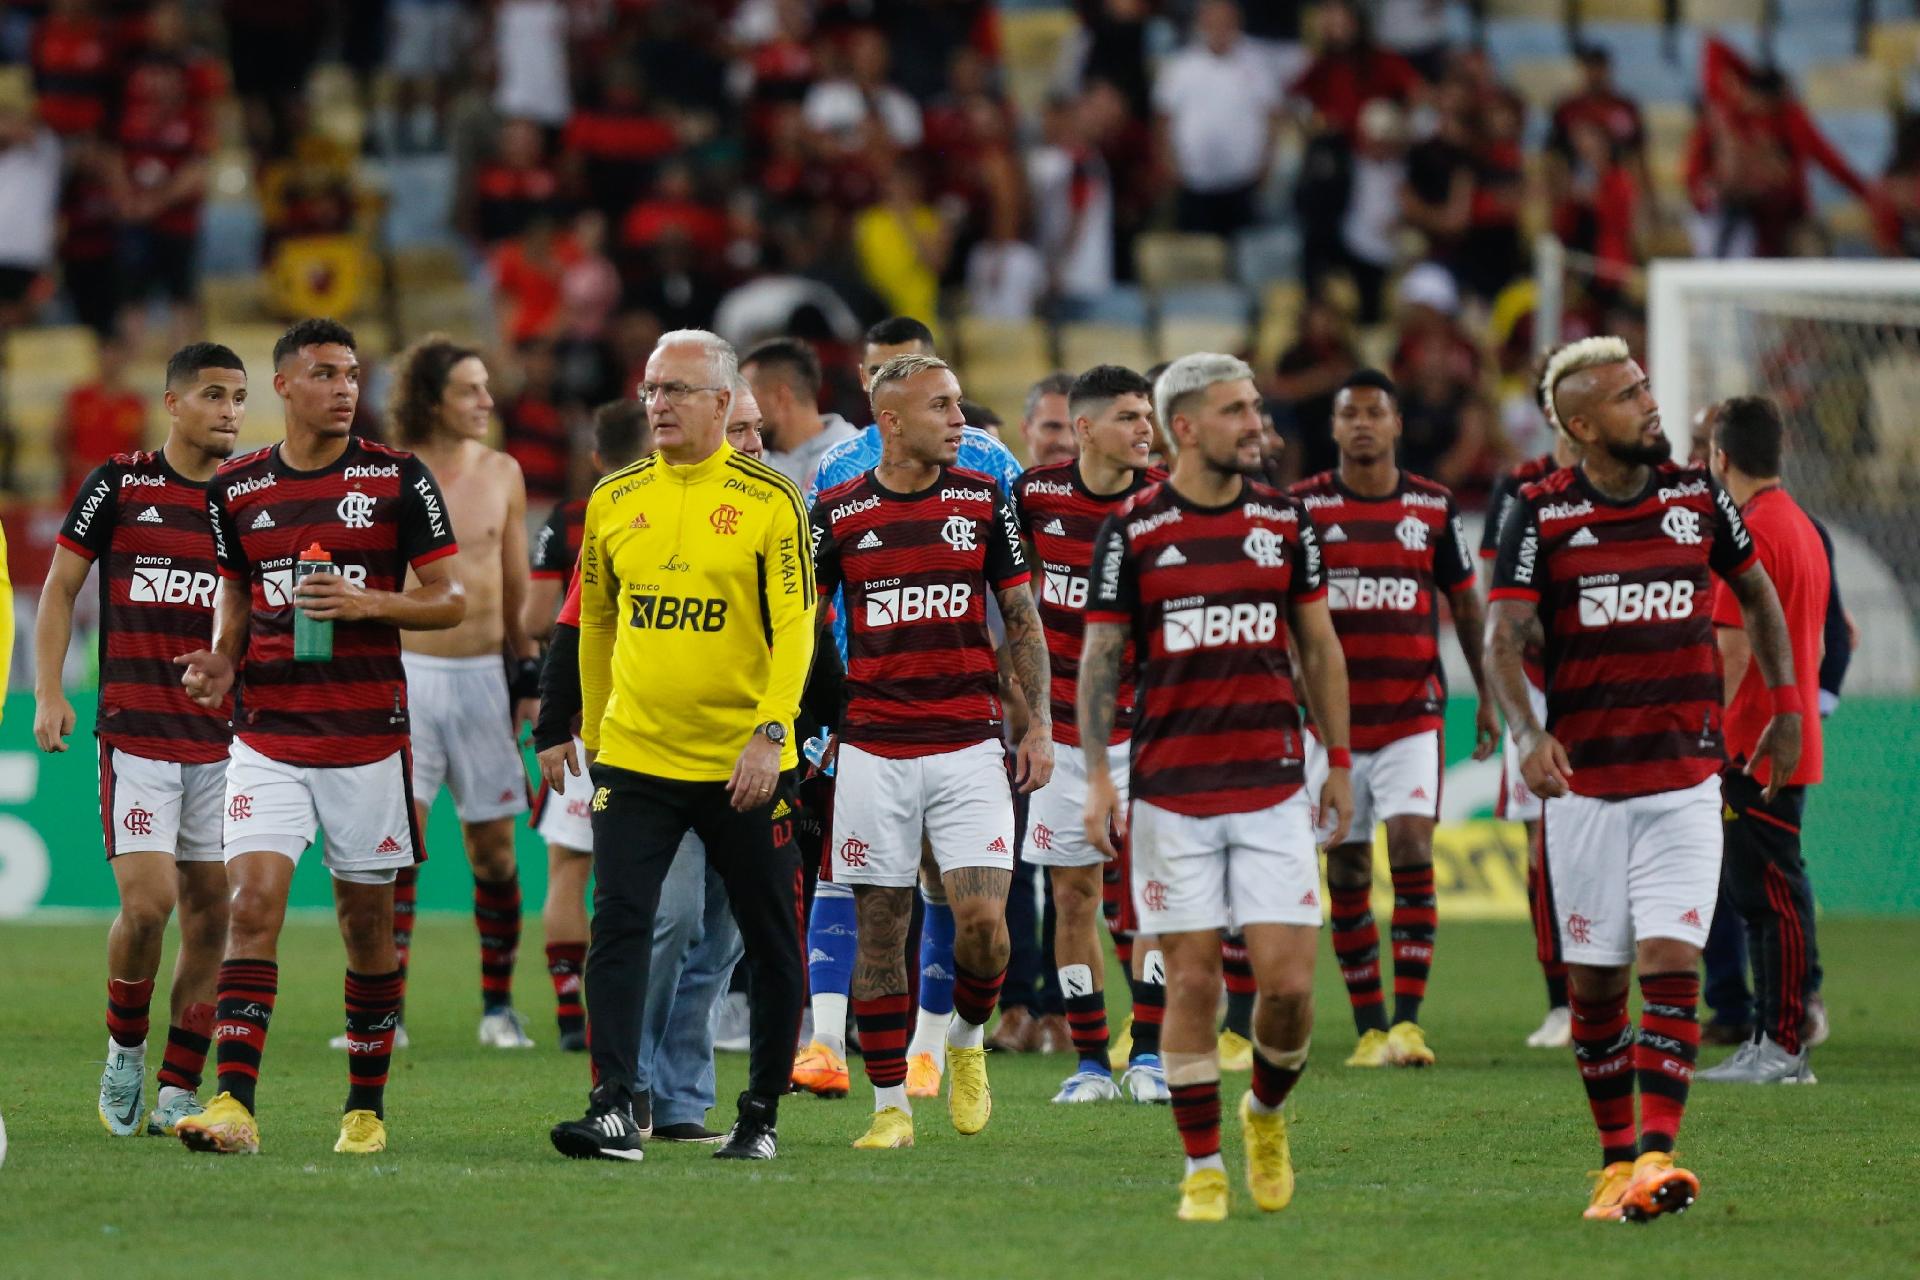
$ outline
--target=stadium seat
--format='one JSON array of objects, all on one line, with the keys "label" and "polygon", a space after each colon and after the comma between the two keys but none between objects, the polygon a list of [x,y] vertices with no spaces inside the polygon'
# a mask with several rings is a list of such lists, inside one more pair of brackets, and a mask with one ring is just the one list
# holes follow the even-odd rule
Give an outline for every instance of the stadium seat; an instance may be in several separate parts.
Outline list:
[{"label": "stadium seat", "polygon": [[1884,65],[1865,59],[1854,59],[1844,62],[1828,63],[1812,69],[1803,77],[1798,87],[1800,97],[1807,107],[1824,119],[1829,112],[1877,112],[1885,118],[1893,99],[1894,79]]},{"label": "stadium seat", "polygon": [[1920,21],[1884,21],[1876,24],[1869,35],[1868,56],[1874,61],[1895,74],[1901,74],[1920,64]]},{"label": "stadium seat", "polygon": [[1002,62],[1008,71],[1052,71],[1062,46],[1079,28],[1079,21],[1072,9],[1062,6],[1057,8],[1034,8],[1004,13],[1000,19]]},{"label": "stadium seat", "polygon": [[1506,78],[1532,109],[1547,112],[1559,100],[1578,87],[1579,76],[1576,64],[1569,57],[1546,58],[1514,63]]},{"label": "stadium seat", "polygon": [[1156,308],[1161,319],[1188,318],[1245,324],[1253,310],[1251,295],[1235,284],[1202,284],[1168,290],[1157,297]]},{"label": "stadium seat", "polygon": [[1171,360],[1193,352],[1204,351],[1243,354],[1249,350],[1250,329],[1245,320],[1231,320],[1186,316],[1163,319],[1158,329],[1160,360]]},{"label": "stadium seat", "polygon": [[1149,322],[1149,312],[1145,295],[1139,287],[1119,284],[1098,295],[1074,301],[1068,318],[1071,322],[1104,324],[1118,326],[1143,327]]},{"label": "stadium seat", "polygon": [[1255,290],[1262,289],[1275,281],[1297,278],[1300,252],[1300,238],[1297,229],[1286,225],[1269,225],[1248,228],[1239,233],[1234,244],[1235,277],[1243,286]]},{"label": "stadium seat", "polygon": [[1170,232],[1147,232],[1135,239],[1135,260],[1140,283],[1149,290],[1161,290],[1226,279],[1228,247],[1224,239],[1216,235]]},{"label": "stadium seat", "polygon": [[1038,319],[1015,320],[962,314],[954,327],[960,359],[970,367],[983,360],[1028,356],[1044,361],[1049,344],[1046,326]]},{"label": "stadium seat", "polygon": [[1063,325],[1059,332],[1061,364],[1065,369],[1076,372],[1104,363],[1120,364],[1138,370],[1144,370],[1157,361],[1144,327],[1139,325],[1083,322]]}]

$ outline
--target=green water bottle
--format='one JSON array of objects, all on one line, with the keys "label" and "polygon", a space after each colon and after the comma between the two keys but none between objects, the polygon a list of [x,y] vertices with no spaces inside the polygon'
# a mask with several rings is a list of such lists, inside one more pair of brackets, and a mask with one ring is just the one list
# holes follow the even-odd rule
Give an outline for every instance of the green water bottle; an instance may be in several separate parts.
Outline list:
[{"label": "green water bottle", "polygon": [[295,594],[294,641],[296,662],[329,662],[333,655],[333,622],[329,619],[313,619],[296,603],[300,583],[311,574],[334,572],[330,554],[315,542],[301,553],[294,569],[293,582]]}]

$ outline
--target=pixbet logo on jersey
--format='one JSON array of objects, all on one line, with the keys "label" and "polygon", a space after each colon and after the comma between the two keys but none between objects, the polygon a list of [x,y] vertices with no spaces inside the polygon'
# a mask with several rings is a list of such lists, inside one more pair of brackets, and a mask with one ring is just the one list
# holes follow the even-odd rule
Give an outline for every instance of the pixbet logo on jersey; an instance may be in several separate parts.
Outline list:
[{"label": "pixbet logo on jersey", "polygon": [[1206,605],[1168,611],[1163,618],[1163,642],[1166,653],[1176,653],[1234,645],[1271,643],[1277,635],[1278,607],[1273,601],[1258,604]]},{"label": "pixbet logo on jersey", "polygon": [[967,616],[971,603],[971,583],[946,584],[934,583],[921,586],[903,586],[867,592],[865,615],[866,625],[871,628],[885,627],[933,618],[955,619]]},{"label": "pixbet logo on jersey", "polygon": [[1695,591],[1693,582],[1685,579],[1671,582],[1663,581],[1602,585],[1582,588],[1579,600],[1579,619],[1582,626],[1597,627],[1647,621],[1677,621],[1692,617]]}]

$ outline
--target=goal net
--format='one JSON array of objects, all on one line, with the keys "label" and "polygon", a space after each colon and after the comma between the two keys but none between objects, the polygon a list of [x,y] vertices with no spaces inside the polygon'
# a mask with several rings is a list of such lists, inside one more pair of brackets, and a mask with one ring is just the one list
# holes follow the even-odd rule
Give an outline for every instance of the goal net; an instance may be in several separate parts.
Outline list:
[{"label": "goal net", "polygon": [[1779,407],[1786,424],[1785,481],[1801,505],[1823,522],[1834,539],[1840,590],[1862,638],[1846,680],[1846,694],[1906,695],[1920,692],[1920,646],[1916,645],[1915,618],[1920,609],[1920,263],[1885,260],[1759,260],[1751,261],[1656,261],[1649,270],[1646,357],[1667,430],[1681,456],[1691,444],[1696,410],[1734,395],[1765,395]]}]

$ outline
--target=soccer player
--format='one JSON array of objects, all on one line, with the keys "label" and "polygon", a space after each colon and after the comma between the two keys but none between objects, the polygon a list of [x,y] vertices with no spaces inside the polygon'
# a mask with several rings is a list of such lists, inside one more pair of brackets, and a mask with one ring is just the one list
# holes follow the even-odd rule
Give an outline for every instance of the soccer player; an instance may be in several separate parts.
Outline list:
[{"label": "soccer player", "polygon": [[[1301,480],[1288,491],[1310,512],[1320,533],[1329,607],[1343,648],[1349,680],[1354,810],[1347,842],[1329,846],[1327,868],[1334,945],[1360,1041],[1345,1065],[1425,1067],[1436,1060],[1418,1020],[1435,949],[1437,914],[1432,853],[1443,767],[1440,739],[1447,695],[1438,644],[1439,596],[1446,596],[1457,636],[1479,696],[1474,760],[1491,756],[1500,728],[1482,671],[1483,614],[1470,555],[1452,495],[1445,487],[1399,469],[1395,455],[1402,428],[1393,382],[1375,369],[1350,374],[1333,397],[1332,433],[1339,455],[1339,468]],[[1384,821],[1394,897],[1391,925],[1395,1005],[1389,1022],[1382,993],[1379,934],[1371,911],[1374,823]],[[1324,754],[1310,745],[1309,783],[1324,770]]]},{"label": "soccer player", "polygon": [[[1543,380],[1554,422],[1581,445],[1581,461],[1524,488],[1501,530],[1489,625],[1492,683],[1520,746],[1522,777],[1544,800],[1542,892],[1550,903],[1569,970],[1573,1044],[1606,1162],[1584,1214],[1588,1219],[1641,1221],[1688,1207],[1700,1183],[1673,1156],[1697,1053],[1700,954],[1713,914],[1721,862],[1721,692],[1708,596],[1710,572],[1731,584],[1774,710],[1747,765],[1772,770],[1761,795],[1769,804],[1791,776],[1800,752],[1800,704],[1791,645],[1778,601],[1734,503],[1701,467],[1675,465],[1646,376],[1622,339],[1608,336],[1580,340],[1554,353]],[[1532,711],[1523,655],[1535,630],[1543,632],[1548,718],[1544,729]],[[1637,1039],[1627,1016],[1629,975],[1636,968],[1644,1007]]]},{"label": "soccer player", "polygon": [[[412,719],[413,796],[421,830],[443,784],[452,792],[474,881],[473,911],[480,941],[481,1045],[497,1049],[525,1049],[534,1045],[512,1003],[512,982],[521,934],[522,905],[514,843],[515,818],[528,809],[527,779],[516,737],[537,712],[539,659],[523,618],[529,580],[524,482],[518,462],[485,443],[493,408],[488,371],[478,352],[432,334],[403,351],[394,361],[389,419],[398,444],[414,453],[439,482],[463,541],[451,568],[466,591],[467,611],[459,626],[439,632],[414,632],[401,637]],[[416,871],[403,869],[396,887],[396,950],[404,983],[410,948]]]},{"label": "soccer player", "polygon": [[94,468],[76,495],[58,539],[36,619],[36,742],[46,752],[65,752],[76,715],[62,688],[62,668],[72,634],[73,606],[91,568],[98,564],[100,693],[97,726],[104,844],[121,903],[108,937],[107,1062],[99,1087],[98,1112],[109,1133],[123,1137],[141,1132],[149,1012],[167,921],[178,903],[182,936],[170,994],[170,1020],[155,1109],[143,1122],[148,1133],[171,1134],[179,1121],[203,1109],[196,1098],[213,1027],[215,979],[226,934],[227,890],[221,835],[231,704],[200,708],[180,688],[168,660],[209,643],[213,631],[214,543],[207,515],[207,482],[234,447],[247,402],[247,378],[240,358],[224,346],[198,342],[174,353],[167,366],[164,402],[171,423],[161,450],[119,455]]},{"label": "soccer player", "polygon": [[738,366],[732,346],[705,330],[677,330],[663,336],[648,359],[642,392],[658,451],[601,481],[589,499],[582,552],[579,654],[583,741],[593,765],[594,918],[585,980],[595,1083],[585,1117],[552,1128],[554,1147],[572,1158],[641,1159],[641,1135],[632,1106],[660,890],[688,832],[695,832],[723,882],[745,944],[753,997],[749,1085],[720,1159],[774,1159],[778,1098],[787,1088],[801,1004],[799,865],[790,819],[773,815],[792,804],[789,777],[798,759],[791,729],[814,651],[813,577],[800,490],[778,472],[739,454],[724,439]]},{"label": "soccer player", "polygon": [[1716,584],[1712,614],[1724,678],[1728,764],[1722,771],[1725,844],[1724,887],[1746,927],[1756,1002],[1755,1034],[1730,1059],[1699,1075],[1701,1080],[1742,1083],[1814,1083],[1803,1029],[1818,961],[1812,895],[1799,845],[1807,787],[1822,779],[1822,725],[1819,713],[1822,646],[1831,593],[1831,571],[1820,533],[1780,481],[1784,428],[1774,404],[1758,396],[1725,401],[1716,415],[1710,465],[1713,474],[1740,509],[1761,564],[1774,585],[1789,629],[1804,738],[1799,762],[1788,781],[1767,798],[1762,790],[1775,778],[1769,761],[1755,758],[1756,744],[1771,715],[1772,703],[1736,600],[1723,584]]},{"label": "soccer player", "polygon": [[[854,965],[856,914],[851,888],[832,882],[832,860],[823,858],[807,931],[813,1038],[796,1056],[792,1077],[795,1086],[824,1097],[845,1097],[851,1083],[845,1059],[848,1004]],[[952,1014],[954,919],[945,898],[938,869],[923,859],[919,1007],[909,1053],[909,1097],[937,1097],[942,1077],[946,1031]],[[934,339],[925,323],[899,315],[877,323],[867,330],[859,373],[863,391],[870,391],[873,376],[888,360],[903,354],[933,355]],[[822,455],[806,494],[810,504],[826,489],[862,476],[882,461],[881,431],[877,422]],[[1007,494],[1022,471],[1018,460],[998,441],[977,427],[963,428],[957,465],[994,477]],[[848,620],[842,600],[833,600],[832,633],[843,665],[848,659]],[[1002,672],[1002,696],[1019,697]],[[1008,721],[1019,720],[1025,709],[1009,704]]]},{"label": "soccer player", "polygon": [[[1293,1174],[1282,1104],[1305,1070],[1311,1029],[1313,968],[1320,920],[1318,860],[1303,773],[1305,755],[1288,639],[1297,643],[1305,694],[1330,756],[1330,771],[1317,799],[1332,845],[1344,838],[1351,813],[1344,660],[1328,609],[1315,527],[1299,502],[1253,479],[1262,467],[1260,401],[1249,366],[1232,356],[1200,352],[1172,362],[1155,387],[1158,412],[1180,449],[1168,481],[1148,487],[1106,520],[1096,541],[1078,693],[1078,719],[1087,777],[1085,836],[1110,856],[1131,829],[1133,889],[1141,928],[1157,937],[1166,960],[1168,1001],[1162,1042],[1173,1113],[1187,1156],[1179,1217],[1214,1222],[1227,1217],[1230,1195],[1220,1152],[1220,1075],[1214,1017],[1221,987],[1220,930],[1233,923],[1242,930],[1257,981],[1251,1090],[1240,1107],[1250,1190],[1262,1210],[1282,1210],[1292,1198]],[[1108,756],[1129,640],[1137,657],[1139,696],[1131,745],[1131,819],[1112,781]]]},{"label": "soccer player", "polygon": [[[219,1093],[202,1114],[178,1121],[175,1132],[190,1149],[222,1153],[258,1152],[255,1088],[278,988],[277,944],[296,863],[321,828],[347,960],[345,992],[349,1088],[336,1153],[373,1154],[386,1148],[383,1100],[402,991],[392,928],[395,875],[422,855],[412,798],[406,681],[398,632],[452,628],[465,616],[465,596],[448,562],[458,549],[444,499],[430,472],[415,456],[350,436],[361,387],[353,334],[337,321],[312,319],[296,323],[274,344],[274,387],[284,403],[285,439],[225,463],[210,483],[207,502],[221,580],[210,646],[175,658],[186,691],[204,708],[219,708],[232,690],[240,709],[226,774],[223,843],[231,901],[214,1028]],[[332,659],[311,661],[296,658],[296,611],[331,625]],[[332,569],[295,580],[296,560],[313,548],[329,556]]]},{"label": "soccer player", "polygon": [[[1098,933],[1106,855],[1085,837],[1082,816],[1086,793],[1075,709],[1077,677],[1095,535],[1106,516],[1164,473],[1151,468],[1151,386],[1137,372],[1111,364],[1089,369],[1072,382],[1062,413],[1078,439],[1078,456],[1028,469],[1014,486],[1014,507],[1043,571],[1039,609],[1049,651],[1056,772],[1051,783],[1033,796],[1027,824],[1026,860],[1049,870],[1057,912],[1054,957],[1078,1066],[1052,1100],[1060,1104],[1120,1098],[1110,1067],[1103,976],[1105,965]],[[1158,1023],[1137,1013],[1124,1083],[1136,1102],[1163,1102],[1169,1100],[1158,1052]],[[1131,651],[1123,656],[1113,742],[1124,746],[1130,733],[1134,696]],[[1117,756],[1111,766],[1112,781],[1124,804],[1127,782],[1125,758]],[[1155,950],[1152,940],[1133,938],[1129,944]],[[1154,958],[1147,971],[1158,974],[1162,964]]]},{"label": "soccer player", "polygon": [[[1521,776],[1519,749],[1509,728],[1502,733],[1501,791],[1495,806],[1496,818],[1523,823],[1527,847],[1527,887],[1538,956],[1546,986],[1549,1006],[1540,1026],[1526,1037],[1526,1045],[1538,1048],[1563,1048],[1571,1043],[1571,1014],[1568,1005],[1566,965],[1558,950],[1558,930],[1540,894],[1541,881],[1539,836],[1544,801],[1533,793]],[[1496,556],[1500,525],[1524,487],[1571,463],[1578,457],[1576,447],[1567,433],[1555,431],[1553,447],[1549,452],[1520,462],[1500,475],[1491,490],[1478,553],[1490,573]],[[1545,718],[1546,708],[1539,648],[1536,644],[1525,653],[1525,672],[1536,719]]]},{"label": "soccer player", "polygon": [[[591,869],[592,836],[589,809],[593,786],[583,772],[562,770],[557,787],[542,782],[533,801],[532,825],[548,844],[548,881],[542,916],[548,972],[555,991],[559,1046],[565,1052],[583,1052],[587,1046],[581,989],[588,935],[584,896]],[[578,561],[586,504],[584,499],[559,503],[533,541],[530,588],[522,622],[528,634],[543,643],[554,633],[556,611]],[[652,449],[645,407],[635,400],[618,400],[598,407],[593,418],[593,464],[601,476],[627,466]],[[560,724],[564,734],[580,752],[571,710]],[[577,703],[577,659],[572,700]],[[577,625],[570,640],[577,651]]]},{"label": "soccer player", "polygon": [[950,1119],[963,1136],[981,1132],[992,1112],[983,1038],[1004,978],[1009,946],[1005,909],[1016,837],[1001,729],[998,670],[985,613],[987,590],[998,596],[1013,664],[1030,707],[1029,726],[1018,747],[1016,782],[1026,792],[1045,786],[1053,769],[1047,654],[1015,516],[996,479],[954,466],[963,435],[959,382],[937,356],[908,355],[889,360],[872,377],[871,396],[883,442],[882,460],[872,471],[822,493],[812,517],[817,575],[823,595],[844,584],[849,627],[848,706],[840,739],[831,854],[833,884],[854,886],[859,959],[851,992],[868,1076],[875,1088],[875,1114],[857,1149],[913,1146],[911,1106],[906,1089],[909,1003],[903,955],[923,836],[929,844],[955,921],[953,1010],[946,1033]]}]

